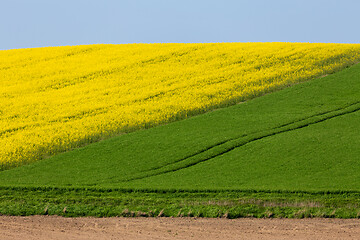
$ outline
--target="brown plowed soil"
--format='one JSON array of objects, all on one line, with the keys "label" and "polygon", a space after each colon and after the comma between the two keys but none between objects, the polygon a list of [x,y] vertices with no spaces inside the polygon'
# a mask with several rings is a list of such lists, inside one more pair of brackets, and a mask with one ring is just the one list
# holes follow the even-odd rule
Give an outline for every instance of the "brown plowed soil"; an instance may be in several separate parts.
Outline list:
[{"label": "brown plowed soil", "polygon": [[360,239],[360,219],[253,219],[249,218],[232,220],[226,219],[182,218],[67,218],[55,216],[36,216],[24,217],[0,216],[0,239],[72,239],[189,239],[200,239],[204,240],[219,239]]}]

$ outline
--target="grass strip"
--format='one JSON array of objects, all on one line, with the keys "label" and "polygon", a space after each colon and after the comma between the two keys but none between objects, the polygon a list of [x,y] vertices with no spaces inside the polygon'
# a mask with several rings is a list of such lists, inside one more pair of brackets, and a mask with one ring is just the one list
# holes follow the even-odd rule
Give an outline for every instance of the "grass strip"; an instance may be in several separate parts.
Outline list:
[{"label": "grass strip", "polygon": [[255,191],[250,190],[242,191],[195,191],[173,190],[159,190],[113,189],[77,188],[23,187],[0,187],[0,215],[18,215],[22,216],[35,215],[56,215],[70,217],[88,216],[105,217],[119,216],[132,217],[180,217],[185,216],[218,218],[216,217],[233,218],[249,217],[264,218],[293,218],[316,217],[355,218],[360,218],[360,192],[341,191],[325,192],[300,192],[278,191]]}]

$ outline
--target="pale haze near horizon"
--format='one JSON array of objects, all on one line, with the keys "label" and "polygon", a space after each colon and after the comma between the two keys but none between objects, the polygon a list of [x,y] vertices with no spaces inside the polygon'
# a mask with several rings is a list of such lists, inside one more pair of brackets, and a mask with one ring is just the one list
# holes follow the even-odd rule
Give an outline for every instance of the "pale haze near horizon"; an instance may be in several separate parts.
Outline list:
[{"label": "pale haze near horizon", "polygon": [[177,42],[181,43],[230,42],[322,42],[345,43],[359,43],[360,35],[358,28],[358,12],[360,8],[360,1],[352,0],[296,0],[292,1],[240,0],[224,0],[220,1],[208,0],[188,1],[156,0],[152,1],[130,0],[123,1],[107,0],[98,1],[92,0],[71,0],[54,1],[36,0],[31,1],[19,0],[0,0],[1,11],[0,18],[0,49],[30,48],[37,47],[94,44],[155,43],[164,43]]}]

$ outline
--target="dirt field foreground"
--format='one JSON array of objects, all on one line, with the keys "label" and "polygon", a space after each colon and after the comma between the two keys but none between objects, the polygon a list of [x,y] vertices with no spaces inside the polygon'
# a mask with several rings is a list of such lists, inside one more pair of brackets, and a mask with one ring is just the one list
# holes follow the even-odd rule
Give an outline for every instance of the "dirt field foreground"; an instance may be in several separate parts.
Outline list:
[{"label": "dirt field foreground", "polygon": [[184,218],[67,218],[55,216],[36,216],[24,217],[0,216],[0,239],[83,239],[200,239],[204,240],[219,239],[360,239],[360,219],[253,219],[249,218],[232,220],[226,219]]}]

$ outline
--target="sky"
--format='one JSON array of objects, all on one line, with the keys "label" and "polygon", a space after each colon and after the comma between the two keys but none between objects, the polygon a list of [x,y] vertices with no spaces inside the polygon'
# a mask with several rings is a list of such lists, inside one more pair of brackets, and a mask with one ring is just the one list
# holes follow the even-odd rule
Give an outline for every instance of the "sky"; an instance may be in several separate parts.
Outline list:
[{"label": "sky", "polygon": [[354,0],[0,0],[0,50],[54,46],[96,44],[153,43],[167,43],[171,42],[184,43],[229,42],[315,42],[360,43],[359,18],[360,0]]}]

